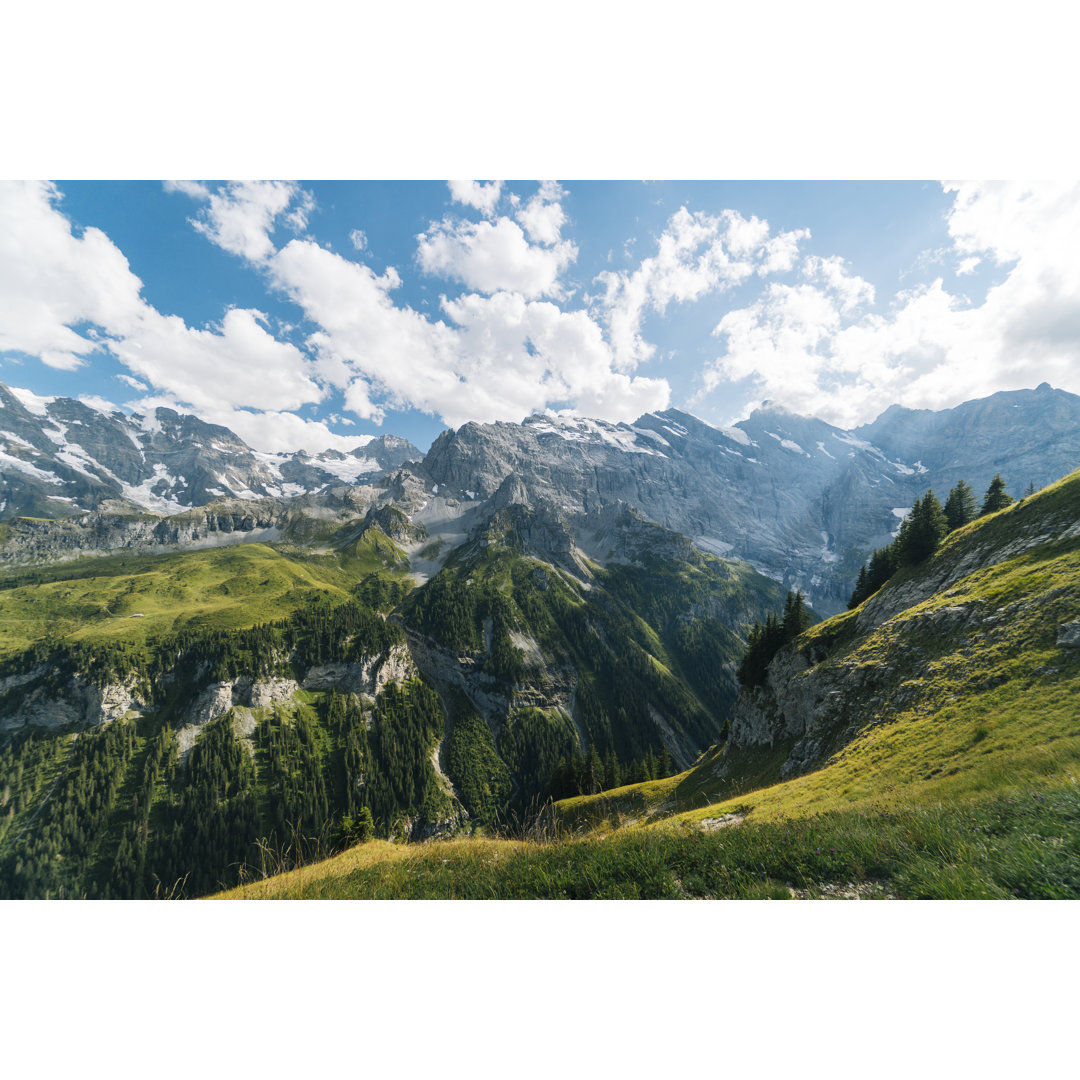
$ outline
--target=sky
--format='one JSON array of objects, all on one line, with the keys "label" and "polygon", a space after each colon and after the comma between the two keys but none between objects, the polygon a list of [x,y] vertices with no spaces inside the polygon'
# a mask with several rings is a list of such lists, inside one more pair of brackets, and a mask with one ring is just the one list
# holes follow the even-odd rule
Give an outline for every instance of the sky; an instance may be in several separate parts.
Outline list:
[{"label": "sky", "polygon": [[1080,185],[1064,182],[923,182],[295,181],[17,181],[0,184],[0,380],[45,395],[69,395],[138,412],[161,404],[230,427],[257,450],[349,449],[365,435],[398,433],[425,450],[441,430],[468,422],[516,421],[547,409],[621,422],[673,406],[720,426],[742,417],[764,400],[847,427],[869,422],[892,403],[937,410],[999,390],[1050,384],[1080,393]]}]

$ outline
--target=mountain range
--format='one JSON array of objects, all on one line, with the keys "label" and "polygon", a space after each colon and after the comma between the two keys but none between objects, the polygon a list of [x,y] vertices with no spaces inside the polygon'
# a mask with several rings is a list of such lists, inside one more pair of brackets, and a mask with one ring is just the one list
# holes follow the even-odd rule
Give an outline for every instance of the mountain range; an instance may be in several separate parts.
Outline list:
[{"label": "mountain range", "polygon": [[[829,615],[844,608],[859,568],[874,548],[889,542],[906,511],[930,487],[943,496],[961,478],[980,492],[999,471],[1016,494],[1041,487],[1070,471],[1080,459],[1080,397],[1043,384],[1034,390],[1003,392],[939,412],[892,407],[872,423],[849,431],[766,404],[732,427],[717,428],[679,410],[646,414],[631,425],[539,414],[520,424],[469,424],[441,435],[426,454],[391,434],[370,439],[350,452],[271,454],[254,452],[229,430],[159,407],[152,416],[107,413],[69,398],[48,399],[0,386],[0,522],[16,523],[0,550],[0,560],[30,561],[94,550],[293,537],[319,531],[314,521],[343,521],[363,507],[395,506],[449,549],[509,500],[526,502],[569,530],[587,548],[598,539],[589,516],[620,505],[692,540],[699,550],[747,562],[768,577],[803,591],[815,611]],[[69,527],[47,530],[27,518],[69,519]],[[593,548],[602,562],[610,553]]]}]

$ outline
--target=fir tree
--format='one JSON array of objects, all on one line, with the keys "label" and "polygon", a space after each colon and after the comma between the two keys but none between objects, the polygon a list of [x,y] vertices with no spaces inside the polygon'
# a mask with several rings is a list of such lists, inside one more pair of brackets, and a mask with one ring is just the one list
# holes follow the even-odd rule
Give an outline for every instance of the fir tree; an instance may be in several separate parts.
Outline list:
[{"label": "fir tree", "polygon": [[609,750],[604,760],[604,790],[609,790],[621,786],[622,781],[621,772],[618,761],[614,751]]},{"label": "fir tree", "polygon": [[972,488],[965,481],[961,480],[951,490],[944,506],[944,512],[948,528],[950,532],[962,526],[975,519],[978,515],[978,505]]},{"label": "fir tree", "polygon": [[865,563],[860,569],[856,585],[848,604],[848,610],[853,609],[863,602],[870,594],[868,590],[868,569]]},{"label": "fir tree", "polygon": [[801,590],[797,590],[793,593],[789,591],[785,600],[785,610],[782,624],[783,638],[784,643],[791,641],[810,626],[811,621],[810,614],[806,607]]},{"label": "fir tree", "polygon": [[985,494],[983,505],[979,516],[984,516],[1002,509],[1012,504],[1014,500],[1005,490],[1005,483],[1000,474],[995,474]]},{"label": "fir tree", "polygon": [[597,794],[603,787],[603,766],[595,744],[590,744],[585,760],[584,781],[585,794]]},{"label": "fir tree", "polygon": [[375,827],[371,811],[368,806],[361,806],[358,813],[355,826],[357,838],[360,842],[367,842],[374,838]]},{"label": "fir tree", "polygon": [[924,496],[916,501],[908,517],[904,519],[900,531],[894,544],[899,562],[913,564],[923,561],[934,551],[948,532],[948,525],[942,507],[931,489]]}]

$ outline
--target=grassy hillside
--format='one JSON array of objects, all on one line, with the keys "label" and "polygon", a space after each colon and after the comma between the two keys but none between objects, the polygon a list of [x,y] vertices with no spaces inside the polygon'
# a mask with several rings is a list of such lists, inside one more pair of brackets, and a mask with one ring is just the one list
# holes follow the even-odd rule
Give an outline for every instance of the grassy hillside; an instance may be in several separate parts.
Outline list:
[{"label": "grassy hillside", "polygon": [[816,816],[709,831],[671,823],[649,829],[624,829],[610,835],[539,841],[475,839],[408,845],[375,842],[359,845],[335,857],[220,894],[223,899],[589,899],[987,898],[1075,898],[1080,896],[1080,791],[1072,785],[1034,788],[1016,796],[986,796],[962,805],[948,803],[874,812],[849,809]]},{"label": "grassy hillside", "polygon": [[[337,553],[318,556],[255,544],[179,554],[85,560],[22,573],[0,587],[0,618],[6,634],[0,674],[15,679],[0,688],[4,716],[33,694],[49,709],[80,693],[71,678],[77,675],[91,686],[132,685],[141,702],[106,727],[21,728],[0,735],[0,897],[199,895],[250,873],[274,859],[326,852],[365,807],[381,836],[444,820],[458,812],[430,760],[445,724],[437,696],[419,680],[389,683],[374,701],[332,691],[296,691],[289,701],[234,709],[208,724],[196,705],[207,685],[238,679],[301,679],[312,664],[360,664],[404,648],[404,633],[383,617],[407,590],[400,549],[380,531],[369,529]],[[194,748],[177,740],[177,728],[201,724]]]},{"label": "grassy hillside", "polygon": [[0,660],[44,639],[89,643],[122,641],[138,645],[164,633],[186,627],[227,631],[251,626],[285,616],[315,600],[347,600],[350,588],[374,571],[400,578],[408,570],[399,547],[377,530],[370,530],[345,551],[321,556],[259,543],[161,555],[113,556],[78,560],[0,575]]}]

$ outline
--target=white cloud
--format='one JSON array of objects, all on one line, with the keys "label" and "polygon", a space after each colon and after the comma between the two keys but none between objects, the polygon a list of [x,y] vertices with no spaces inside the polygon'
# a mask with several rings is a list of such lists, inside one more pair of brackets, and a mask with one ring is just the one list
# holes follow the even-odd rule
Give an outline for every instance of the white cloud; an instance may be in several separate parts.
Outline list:
[{"label": "white cloud", "polygon": [[755,272],[763,274],[791,269],[801,239],[809,235],[807,230],[788,231],[772,236],[767,222],[752,216],[748,219],[729,209],[716,216],[691,212],[683,207],[672,216],[657,241],[657,253],[643,260],[634,272],[604,271],[597,278],[607,289],[598,306],[608,326],[619,370],[631,370],[656,351],[642,336],[642,323],[648,311],[663,314],[671,302],[684,303],[698,300],[710,293],[720,292],[749,278]]},{"label": "white cloud", "polygon": [[447,183],[453,200],[478,210],[487,217],[493,215],[500,198],[502,187],[502,181],[492,181],[486,184],[473,180],[452,180]]},{"label": "white cloud", "polygon": [[265,259],[275,250],[270,237],[280,216],[295,233],[306,229],[308,217],[315,205],[311,194],[292,181],[246,181],[229,183],[213,192],[204,184],[192,182],[173,182],[166,185],[166,190],[181,192],[208,204],[191,222],[196,229],[224,250],[255,262]]},{"label": "white cloud", "polygon": [[549,246],[530,244],[520,225],[505,216],[493,221],[474,222],[451,218],[430,225],[426,232],[418,236],[417,261],[423,271],[461,282],[471,289],[489,293],[505,290],[518,292],[527,297],[561,297],[564,291],[558,277],[577,257],[577,248],[571,241],[561,240]]},{"label": "white cloud", "polygon": [[515,214],[516,219],[524,228],[531,242],[554,246],[560,241],[562,228],[567,219],[560,201],[566,193],[556,181],[544,181],[535,195],[531,197],[524,207]]},{"label": "white cloud", "polygon": [[221,404],[268,410],[294,409],[306,403],[319,401],[324,394],[309,374],[310,362],[296,346],[276,340],[264,327],[265,315],[250,309],[230,309],[218,329],[190,329],[179,316],[165,316],[146,305],[131,333],[113,343],[111,349],[133,373],[200,410],[216,409]]},{"label": "white cloud", "polygon": [[350,233],[350,240],[355,250],[362,251],[367,247],[367,238],[365,233],[359,229],[353,229]]},{"label": "white cloud", "polygon": [[[389,408],[412,406],[456,425],[469,420],[520,420],[533,411],[554,405],[612,419],[627,419],[667,404],[671,393],[665,379],[634,378],[613,369],[611,351],[598,324],[585,311],[565,312],[538,297],[563,297],[559,276],[577,255],[576,245],[561,238],[566,219],[559,201],[565,193],[557,183],[545,182],[525,205],[510,197],[522,223],[503,217],[476,223],[448,217],[418,238],[418,263],[425,271],[460,281],[475,291],[441,304],[451,323],[429,319],[391,297],[402,281],[393,267],[381,274],[303,238],[274,251],[266,225],[286,203],[280,192],[273,212],[258,218],[257,242],[232,247],[266,273],[269,284],[292,299],[316,328],[305,342],[314,360],[304,374],[320,386],[342,389],[345,407],[363,419],[381,422]],[[492,216],[502,185],[450,184],[454,197]],[[297,356],[280,356],[286,373],[298,373]],[[196,386],[169,387],[189,400]],[[240,328],[228,323],[219,337],[235,336]],[[293,384],[299,395],[315,390],[302,381]],[[363,233],[353,232],[354,248],[363,249]],[[239,417],[236,429],[243,435],[245,418]],[[301,201],[304,193],[293,191],[291,199]]]},{"label": "white cloud", "polygon": [[474,294],[443,302],[443,309],[461,329],[459,363],[467,385],[454,398],[447,421],[455,425],[467,420],[519,419],[545,405],[560,405],[580,414],[611,420],[633,419],[647,411],[666,408],[671,394],[666,380],[628,376],[613,369],[611,352],[600,327],[585,311],[565,312],[551,302],[529,302],[517,294],[503,292],[486,298]]},{"label": "white cloud", "polygon": [[217,412],[213,421],[231,429],[254,449],[269,452],[292,452],[302,449],[312,454],[328,449],[347,452],[370,441],[370,436],[342,436],[333,432],[322,422],[304,419],[291,412],[283,411],[256,412],[242,409],[230,409]]},{"label": "white cloud", "polygon": [[123,382],[136,391],[145,393],[150,389],[146,384],[131,376],[123,373],[114,374],[115,378]]},{"label": "white cloud", "polygon": [[0,351],[15,350],[38,356],[47,366],[73,371],[103,344],[93,329],[73,329],[87,323],[115,334],[130,329],[142,306],[140,280],[132,273],[125,257],[101,230],[88,227],[79,238],[73,235],[69,221],[55,208],[61,197],[54,184],[11,182],[0,184]]},{"label": "white cloud", "polygon": [[[326,449],[333,449],[346,452],[369,441],[371,436],[341,436],[333,432],[322,422],[306,420],[291,412],[277,410],[260,412],[234,407],[226,403],[218,403],[215,407],[197,409],[197,415],[206,422],[228,428],[240,437],[247,445],[256,450],[274,453],[290,453],[301,449],[313,454]],[[193,412],[188,402],[169,394],[154,394],[126,402],[124,407],[138,413],[152,415],[156,408],[163,407],[181,413]]]},{"label": "white cloud", "polygon": [[387,408],[409,405],[440,417],[455,426],[470,420],[520,420],[533,411],[555,404],[606,418],[631,419],[650,409],[665,407],[670,387],[663,379],[632,379],[613,370],[611,352],[600,327],[585,311],[565,312],[551,302],[531,301],[521,293],[501,290],[487,296],[473,293],[440,302],[452,324],[431,321],[410,308],[395,306],[391,294],[401,281],[392,270],[383,275],[310,242],[296,240],[287,245],[268,263],[272,282],[303,308],[306,316],[320,328],[309,337],[320,379],[344,390],[346,407],[362,418],[381,420]]},{"label": "white cloud", "polygon": [[1042,382],[1080,392],[1080,263],[1074,255],[1080,242],[1080,184],[969,183],[944,185],[955,197],[947,222],[959,273],[971,273],[984,257],[1007,271],[979,305],[946,290],[943,279],[898,294],[886,312],[868,310],[875,297],[869,284],[848,273],[841,260],[808,258],[803,266],[807,283],[793,289],[772,286],[755,304],[726,314],[715,330],[726,351],[704,370],[702,396],[729,380],[752,379],[756,393],[845,426],[869,421],[892,403],[925,408],[943,408],[1002,389],[1030,387]]},{"label": "white cloud", "polygon": [[186,180],[165,180],[163,186],[165,191],[171,193],[180,193],[196,199],[209,199],[211,194],[209,188],[202,182]]}]

